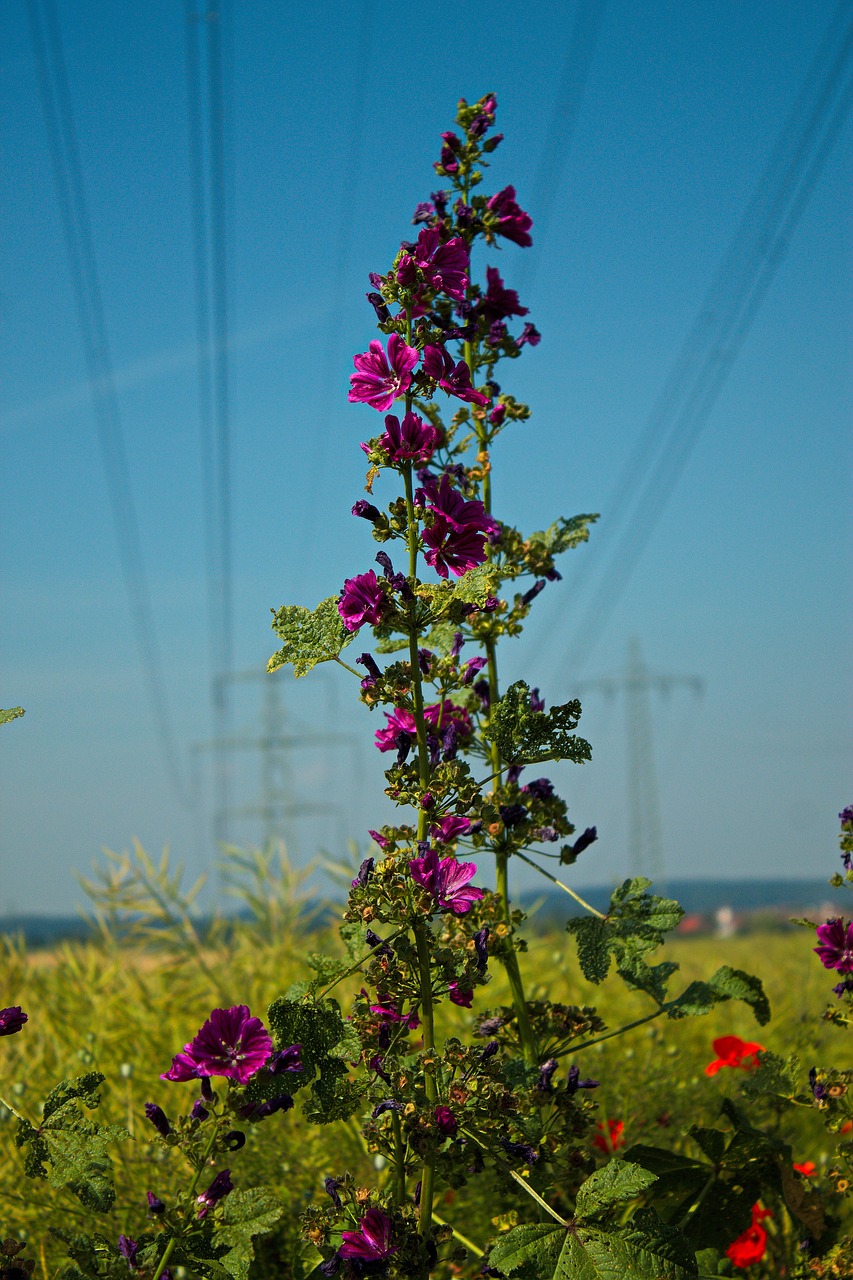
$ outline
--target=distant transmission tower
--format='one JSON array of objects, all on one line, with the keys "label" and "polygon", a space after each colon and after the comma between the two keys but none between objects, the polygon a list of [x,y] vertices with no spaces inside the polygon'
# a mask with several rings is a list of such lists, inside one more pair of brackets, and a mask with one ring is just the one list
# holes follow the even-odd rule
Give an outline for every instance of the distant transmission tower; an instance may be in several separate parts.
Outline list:
[{"label": "distant transmission tower", "polygon": [[622,674],[583,681],[574,686],[579,694],[589,690],[601,691],[611,698],[621,691],[625,698],[628,790],[630,822],[629,849],[631,874],[649,876],[659,884],[665,879],[659,793],[654,762],[651,705],[651,690],[667,695],[675,688],[686,686],[699,696],[704,692],[704,683],[700,677],[653,673],[643,659],[639,639],[629,639],[626,666]]}]

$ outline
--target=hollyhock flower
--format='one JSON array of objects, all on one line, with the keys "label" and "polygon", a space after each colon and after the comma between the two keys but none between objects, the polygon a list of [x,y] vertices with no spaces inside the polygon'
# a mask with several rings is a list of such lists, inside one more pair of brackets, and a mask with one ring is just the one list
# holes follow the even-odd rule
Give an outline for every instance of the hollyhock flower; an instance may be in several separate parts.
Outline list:
[{"label": "hollyhock flower", "polygon": [[519,825],[528,819],[528,812],[524,805],[520,804],[514,804],[512,805],[500,805],[499,808],[500,817],[505,827],[509,829]]},{"label": "hollyhock flower", "polygon": [[369,352],[355,355],[354,363],[357,373],[350,375],[351,389],[347,397],[351,403],[364,402],[381,412],[386,412],[397,397],[405,393],[411,384],[411,372],[418,360],[418,351],[407,345],[397,333],[389,335],[387,355],[380,341],[372,340],[369,344]]},{"label": "hollyhock flower", "polygon": [[522,788],[523,792],[530,795],[535,798],[543,801],[552,798],[554,794],[554,789],[553,784],[548,778],[540,778],[533,780]]},{"label": "hollyhock flower", "polygon": [[368,857],[361,862],[357,876],[351,882],[351,886],[354,888],[366,885],[373,871],[375,864],[375,859],[372,857]]},{"label": "hollyhock flower", "polygon": [[456,365],[446,349],[428,344],[424,347],[423,358],[423,370],[428,376],[436,381],[441,388],[451,395],[468,402],[483,406],[489,403],[489,397],[472,388],[471,379],[471,372],[466,362],[461,359]]},{"label": "hollyhock flower", "polygon": [[487,557],[485,535],[474,528],[457,529],[441,517],[436,517],[431,527],[423,530],[422,539],[425,545],[424,557],[427,563],[445,580],[450,572],[460,578],[464,573],[486,561]]},{"label": "hollyhock flower", "polygon": [[461,815],[448,815],[439,822],[430,826],[430,833],[438,842],[448,843],[469,832],[471,827],[471,820]]},{"label": "hollyhock flower", "polygon": [[434,1116],[437,1129],[442,1136],[451,1137],[455,1135],[458,1129],[458,1122],[452,1111],[447,1106],[437,1106],[434,1111]]},{"label": "hollyhock flower", "polygon": [[217,1174],[206,1191],[197,1197],[197,1203],[201,1206],[196,1216],[200,1219],[204,1218],[211,1209],[234,1189],[234,1185],[231,1179],[229,1169],[224,1169]]},{"label": "hollyhock flower", "polygon": [[599,1121],[597,1125],[598,1132],[591,1140],[592,1146],[606,1154],[612,1154],[625,1145],[624,1132],[624,1122],[620,1120],[611,1120],[607,1122]]},{"label": "hollyhock flower", "polygon": [[853,824],[853,804],[845,807],[838,815],[841,825],[849,824]]},{"label": "hollyhock flower", "polygon": [[537,1091],[544,1092],[550,1092],[552,1088],[552,1078],[558,1067],[558,1060],[551,1058],[539,1065],[539,1076],[534,1087]]},{"label": "hollyhock flower", "polygon": [[341,1210],[343,1206],[337,1190],[343,1185],[343,1181],[330,1176],[327,1176],[324,1180],[324,1188],[326,1192],[331,1198],[336,1209]]},{"label": "hollyhock flower", "polygon": [[345,581],[337,608],[347,630],[355,631],[365,624],[376,625],[381,621],[385,606],[385,595],[373,569]]},{"label": "hollyhock flower", "polygon": [[162,1108],[156,1104],[148,1102],[144,1105],[144,1110],[147,1118],[152,1124],[161,1136],[165,1138],[169,1136],[172,1131],[170,1123]]},{"label": "hollyhock flower", "polygon": [[376,1119],[387,1112],[392,1111],[401,1112],[404,1108],[404,1104],[400,1101],[389,1098],[382,1101],[375,1106],[372,1112],[372,1118]]},{"label": "hollyhock flower", "polygon": [[713,1040],[713,1048],[718,1057],[706,1066],[705,1072],[709,1077],[715,1074],[723,1067],[741,1068],[748,1070],[758,1065],[757,1053],[764,1051],[764,1046],[753,1042],[747,1042],[734,1035],[730,1035]]},{"label": "hollyhock flower", "polygon": [[498,346],[507,337],[507,326],[503,321],[497,320],[490,325],[485,341],[489,346]]},{"label": "hollyhock flower", "polygon": [[545,579],[539,579],[521,596],[521,601],[524,606],[529,606],[536,597],[544,588],[546,584]]},{"label": "hollyhock flower", "polygon": [[467,271],[469,263],[469,255],[467,246],[461,237],[454,237],[442,243],[438,228],[422,228],[412,255],[428,284],[456,301],[464,301],[468,280]]},{"label": "hollyhock flower", "polygon": [[529,309],[520,305],[517,291],[506,288],[498,269],[487,267],[486,272],[488,287],[477,308],[488,324],[515,316],[521,317],[528,314]]},{"label": "hollyhock flower", "polygon": [[597,828],[593,826],[585,829],[574,843],[572,847],[572,853],[576,857],[591,844],[597,840]]},{"label": "hollyhock flower", "polygon": [[369,829],[368,833],[380,849],[386,849],[390,843],[389,839],[373,829]]},{"label": "hollyhock flower", "polygon": [[[469,737],[472,731],[470,717],[465,709],[445,699],[443,704],[430,704],[424,708],[424,717],[427,727],[437,730],[446,728],[450,723],[455,724],[458,732],[464,738]],[[386,727],[375,732],[375,742],[378,749],[385,752],[397,749],[397,737],[402,732],[408,733],[412,741],[416,741],[417,731],[413,713],[403,708],[397,708],[391,713],[386,712]]]},{"label": "hollyhock flower", "polygon": [[202,1121],[206,1120],[210,1114],[209,1110],[205,1107],[202,1099],[197,1099],[194,1103],[190,1113],[191,1119]]},{"label": "hollyhock flower", "polygon": [[509,185],[489,199],[486,207],[497,218],[496,233],[524,247],[532,246],[532,239],[528,232],[532,224],[532,217],[520,208],[516,201],[516,192],[514,186]]},{"label": "hollyhock flower", "polygon": [[384,1261],[396,1253],[396,1246],[392,1244],[392,1224],[390,1218],[379,1209],[370,1208],[360,1220],[358,1231],[342,1231],[342,1243],[338,1251],[340,1257],[367,1263]]},{"label": "hollyhock flower", "polygon": [[435,214],[435,206],[430,202],[419,202],[416,207],[414,214],[411,220],[412,224],[416,225],[429,222]]},{"label": "hollyhock flower", "polygon": [[426,501],[428,509],[438,514],[457,530],[473,528],[485,534],[499,533],[499,526],[492,516],[487,512],[483,503],[477,499],[466,499],[453,485],[448,475],[444,474],[439,481],[428,479],[417,496]]},{"label": "hollyhock flower", "polygon": [[746,1268],[759,1261],[764,1257],[767,1241],[767,1232],[761,1224],[761,1219],[772,1216],[769,1211],[761,1208],[755,1203],[752,1212],[752,1225],[729,1245],[725,1252],[736,1267]]},{"label": "hollyhock flower", "polygon": [[227,1009],[215,1009],[204,1023],[194,1039],[184,1046],[183,1052],[175,1056],[170,1071],[161,1075],[164,1080],[183,1081],[200,1077],[222,1076],[244,1083],[266,1063],[273,1048],[272,1040],[259,1018],[251,1016],[247,1006],[240,1005]]},{"label": "hollyhock flower", "polygon": [[379,325],[383,323],[389,318],[389,311],[385,302],[380,293],[376,292],[368,292],[365,296],[374,309]]},{"label": "hollyhock flower", "polygon": [[374,524],[381,518],[381,513],[375,506],[364,499],[358,499],[351,509],[352,515],[365,519]]},{"label": "hollyhock flower", "polygon": [[819,946],[813,949],[827,969],[835,969],[841,973],[853,973],[853,922],[846,925],[842,918],[836,918],[816,927]]},{"label": "hollyhock flower", "polygon": [[500,403],[493,407],[489,414],[489,420],[491,424],[496,427],[501,425],[506,415],[506,404]]},{"label": "hollyhock flower", "polygon": [[416,738],[416,727],[414,714],[403,708],[395,708],[394,712],[386,713],[386,727],[375,732],[375,744],[380,751],[385,752],[398,749],[396,740],[401,731],[408,733],[412,739]]},{"label": "hollyhock flower", "polygon": [[540,696],[538,687],[531,690],[529,700],[531,712],[543,712],[545,709],[545,701]]},{"label": "hollyhock flower", "polygon": [[396,272],[396,279],[398,284],[404,288],[409,288],[417,280],[417,271],[415,262],[410,253],[404,253],[399,260]]},{"label": "hollyhock flower", "polygon": [[520,348],[527,344],[533,347],[537,346],[541,340],[541,335],[537,328],[532,324],[528,322],[524,327],[522,333],[516,341],[516,345]]},{"label": "hollyhock flower", "polygon": [[448,996],[451,1002],[460,1007],[467,1008],[471,1008],[474,994],[473,989],[461,990],[458,983],[453,979],[449,984]]},{"label": "hollyhock flower", "polygon": [[0,1036],[10,1035],[19,1032],[28,1020],[28,1016],[19,1005],[0,1009]]},{"label": "hollyhock flower", "polygon": [[416,461],[422,463],[429,462],[441,439],[440,433],[433,425],[416,414],[410,412],[405,415],[402,422],[394,415],[386,415],[386,430],[379,439],[379,444],[392,462]]},{"label": "hollyhock flower", "polygon": [[416,1011],[412,1011],[406,1015],[402,1015],[396,1005],[388,999],[380,996],[378,1002],[369,1006],[370,1011],[387,1022],[399,1023],[409,1029],[415,1029],[420,1026],[420,1020]]},{"label": "hollyhock flower", "polygon": [[409,866],[413,879],[432,894],[440,909],[449,911],[455,915],[467,914],[473,903],[483,898],[483,890],[468,884],[478,870],[475,863],[459,863],[455,858],[449,857],[439,860],[435,849],[430,848],[425,856],[411,860]]},{"label": "hollyhock flower", "polygon": [[818,1168],[813,1161],[807,1161],[802,1163],[793,1162],[793,1169],[798,1172],[804,1177],[808,1178],[814,1176]]},{"label": "hollyhock flower", "polygon": [[489,926],[485,926],[473,934],[473,938],[478,970],[481,975],[485,973],[487,967],[488,955],[488,940],[490,933]]},{"label": "hollyhock flower", "polygon": [[476,657],[467,661],[463,666],[461,674],[463,684],[471,684],[475,676],[487,666],[487,659],[482,657]]}]

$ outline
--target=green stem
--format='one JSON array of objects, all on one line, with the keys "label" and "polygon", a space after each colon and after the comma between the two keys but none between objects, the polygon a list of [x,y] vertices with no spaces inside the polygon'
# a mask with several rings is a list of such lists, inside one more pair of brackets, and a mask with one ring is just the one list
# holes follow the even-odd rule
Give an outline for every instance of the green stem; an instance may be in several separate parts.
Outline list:
[{"label": "green stem", "polygon": [[402,1128],[398,1112],[392,1111],[392,1128],[394,1141],[395,1159],[395,1200],[398,1205],[403,1205],[406,1195],[405,1151],[402,1135]]},{"label": "green stem", "polygon": [[[428,1052],[435,1049],[434,1018],[429,946],[430,936],[424,921],[418,920],[414,925],[419,969],[421,996],[421,1014],[424,1050]],[[419,1234],[425,1236],[431,1229],[434,1187],[435,1154],[425,1156],[422,1168],[419,1221]],[[428,1105],[432,1111],[437,1101],[437,1088],[432,1066],[424,1066],[424,1089]]]},{"label": "green stem", "polygon": [[440,1225],[445,1226],[450,1225],[454,1237],[467,1249],[471,1252],[479,1256],[483,1256],[486,1252],[482,1247],[474,1243],[457,1229],[436,1213],[433,1214],[434,1221]]},{"label": "green stem", "polygon": [[394,941],[404,933],[406,929],[400,929],[389,938],[377,944],[367,955],[344,971],[319,993],[316,999],[321,1000],[339,983],[358,970],[374,956],[378,950]]},{"label": "green stem", "polygon": [[359,671],[351,666],[336,655],[333,660],[343,668],[354,675],[361,680],[364,673]]},{"label": "green stem", "polygon": [[555,1054],[558,1058],[570,1052],[574,1054],[580,1050],[602,1042],[636,1028],[653,1020],[665,1012],[665,1008],[661,1007],[653,1012],[630,1023],[592,1039],[576,1044],[569,1045]]},{"label": "green stem", "polygon": [[[188,1194],[191,1210],[194,1196],[200,1179],[216,1141],[217,1129],[214,1124],[211,1135],[189,1187]],[[167,1265],[179,1236],[172,1236],[168,1242],[151,1280],[159,1280]]]},{"label": "green stem", "polygon": [[[505,1165],[503,1161],[493,1155],[497,1163],[501,1165],[513,1180],[526,1191],[528,1195],[536,1201],[547,1213],[564,1227],[568,1227],[569,1223],[558,1214],[529,1184],[523,1177],[514,1170]],[[463,1134],[479,1146],[481,1141],[467,1129],[462,1129]]]},{"label": "green stem", "polygon": [[573,890],[529,857],[520,851],[516,851],[516,856],[532,867],[558,887],[568,894],[579,904],[598,918],[604,920],[606,916],[592,906]]}]

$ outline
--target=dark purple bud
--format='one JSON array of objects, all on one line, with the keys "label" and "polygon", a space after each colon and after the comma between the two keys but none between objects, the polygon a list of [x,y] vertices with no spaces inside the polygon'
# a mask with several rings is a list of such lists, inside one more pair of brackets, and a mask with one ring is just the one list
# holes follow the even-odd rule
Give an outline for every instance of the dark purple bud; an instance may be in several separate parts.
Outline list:
[{"label": "dark purple bud", "polygon": [[427,811],[431,810],[434,806],[435,802],[433,795],[429,792],[425,792],[421,799],[420,804],[420,809]]},{"label": "dark purple bud", "polygon": [[163,1200],[162,1200],[149,1190],[147,1193],[148,1213],[152,1215],[158,1215],[165,1211],[166,1206]]},{"label": "dark purple bud", "polygon": [[411,749],[413,740],[410,734],[404,730],[400,730],[393,738],[394,745],[397,747],[397,763],[402,764],[405,762]]},{"label": "dark purple bud", "polygon": [[538,687],[531,690],[529,702],[531,711],[536,712],[544,712],[545,708],[545,701],[539,695],[539,691]]},{"label": "dark purple bud", "polygon": [[482,679],[473,684],[473,690],[480,698],[484,709],[488,710],[490,703],[490,688],[488,680]]},{"label": "dark purple bud", "polygon": [[325,1262],[319,1265],[318,1271],[324,1276],[329,1277],[333,1277],[338,1274],[342,1261],[337,1252],[333,1256]]},{"label": "dark purple bud", "polygon": [[494,597],[488,597],[481,607],[481,610],[486,613],[493,612],[499,607],[500,602],[498,598]]},{"label": "dark purple bud", "polygon": [[355,659],[357,663],[364,666],[367,670],[372,681],[379,680],[383,674],[373,657],[368,653],[364,653]]},{"label": "dark purple bud", "polygon": [[442,746],[443,750],[442,757],[444,761],[454,760],[457,754],[459,737],[457,725],[451,721],[442,732]]},{"label": "dark purple bud", "polygon": [[203,1098],[208,1101],[212,1102],[215,1098],[215,1094],[209,1077],[202,1077],[200,1081],[200,1090]]},{"label": "dark purple bud", "polygon": [[418,649],[418,665],[421,672],[424,676],[428,676],[431,664],[434,657],[434,653],[424,648]]},{"label": "dark purple bud", "polygon": [[373,871],[375,864],[375,859],[371,856],[362,861],[357,875],[351,882],[353,888],[366,885]]},{"label": "dark purple bud", "polygon": [[532,1165],[536,1163],[538,1159],[538,1154],[532,1146],[524,1143],[514,1143],[504,1138],[500,1138],[501,1145],[508,1154],[515,1159],[523,1159],[527,1164]]},{"label": "dark purple bud", "polygon": [[445,216],[447,203],[450,197],[450,192],[442,190],[438,190],[440,191],[431,193],[431,199],[439,216],[443,218]]},{"label": "dark purple bud", "polygon": [[19,1005],[0,1009],[0,1036],[10,1035],[19,1032],[28,1020],[28,1016]]},{"label": "dark purple bud", "polygon": [[529,322],[525,324],[522,334],[516,341],[518,346],[522,347],[526,344],[536,347],[541,340],[541,335],[537,328]]},{"label": "dark purple bud", "polygon": [[474,933],[473,938],[477,960],[478,973],[482,974],[486,971],[488,956],[488,939],[490,932],[488,926],[484,926],[483,928]]},{"label": "dark purple bud", "polygon": [[597,839],[597,828],[594,826],[585,829],[573,844],[573,855],[577,856]]},{"label": "dark purple bud", "polygon": [[840,998],[848,992],[853,992],[853,977],[849,977],[832,988],[835,995]]},{"label": "dark purple bud", "polygon": [[[479,1056],[481,1062],[486,1062],[498,1052],[500,1048],[499,1041],[490,1041],[481,1051]],[[482,1034],[482,1025],[481,1023],[480,1034]]]},{"label": "dark purple bud", "polygon": [[483,657],[477,657],[467,660],[463,665],[461,673],[463,684],[470,684],[476,675],[486,667],[487,663],[487,659]]},{"label": "dark purple bud", "polygon": [[144,1108],[146,1117],[150,1121],[161,1136],[165,1138],[169,1136],[172,1131],[169,1120],[160,1106],[150,1102],[145,1104]]},{"label": "dark purple bud", "polygon": [[813,1066],[808,1073],[809,1084],[815,1100],[819,1101],[824,1099],[827,1095],[828,1090],[827,1086],[817,1080],[817,1069]]},{"label": "dark purple bud", "polygon": [[383,1068],[383,1060],[380,1055],[376,1055],[369,1060],[368,1067],[389,1086],[392,1081]]},{"label": "dark purple bud", "polygon": [[847,823],[853,823],[853,804],[852,804],[845,807],[838,815],[840,822],[842,826]]},{"label": "dark purple bud", "polygon": [[545,579],[539,579],[521,597],[523,605],[528,606],[544,588],[546,584]]},{"label": "dark purple bud", "polygon": [[136,1258],[139,1246],[137,1242],[121,1233],[118,1239],[118,1250],[127,1262],[129,1269],[135,1268],[136,1264]]},{"label": "dark purple bud", "polygon": [[336,1209],[340,1211],[343,1206],[340,1198],[338,1194],[338,1190],[342,1184],[342,1180],[327,1176],[324,1181],[324,1189],[331,1199]]},{"label": "dark purple bud", "polygon": [[194,1103],[190,1113],[191,1119],[201,1121],[207,1120],[210,1113],[204,1105],[201,1099],[197,1099]]},{"label": "dark purple bud", "polygon": [[374,309],[379,323],[385,322],[389,317],[389,310],[380,293],[372,292],[367,292],[366,297]]},{"label": "dark purple bud", "polygon": [[376,955],[389,957],[393,956],[392,948],[386,943],[371,929],[367,929],[366,934],[366,940],[369,947],[373,950]]},{"label": "dark purple bud", "polygon": [[398,1112],[404,1110],[404,1103],[392,1099],[385,1099],[375,1106],[372,1113],[372,1118],[375,1119],[389,1111],[393,1111]]},{"label": "dark purple bud", "polygon": [[413,225],[429,222],[435,214],[435,208],[430,202],[419,202],[416,207],[414,215],[411,220]]},{"label": "dark purple bud", "polygon": [[507,331],[506,324],[500,320],[494,320],[490,326],[486,338],[487,345],[496,346],[506,337]]},{"label": "dark purple bud", "polygon": [[281,1094],[265,1101],[258,1106],[256,1116],[257,1120],[262,1120],[271,1116],[279,1111],[289,1110],[295,1105],[292,1096],[288,1094]]},{"label": "dark purple bud", "polygon": [[430,767],[435,768],[439,762],[441,750],[441,740],[434,734],[431,733],[427,735],[427,747],[429,754]]},{"label": "dark purple bud", "polygon": [[547,1092],[551,1092],[552,1086],[551,1082],[558,1065],[557,1059],[551,1058],[540,1065],[539,1070],[539,1076],[535,1086],[536,1091]]},{"label": "dark purple bud", "polygon": [[382,567],[386,580],[391,581],[394,574],[392,562],[388,554],[383,551],[379,551],[375,558],[376,562]]},{"label": "dark purple bud", "polygon": [[408,253],[404,253],[400,259],[396,273],[396,279],[398,284],[405,288],[410,287],[415,281],[417,277],[417,268],[413,258]]},{"label": "dark purple bud", "polygon": [[416,1208],[420,1206],[422,1183],[420,1179],[416,1185],[413,1195],[413,1202]]},{"label": "dark purple bud", "polygon": [[546,778],[541,778],[533,780],[524,786],[523,791],[536,799],[543,801],[552,798],[554,794],[554,788],[552,782]]},{"label": "dark purple bud", "polygon": [[229,1194],[234,1187],[228,1168],[217,1173],[207,1190],[197,1197],[197,1202],[200,1207],[197,1214],[198,1218],[204,1218],[210,1209]]},{"label": "dark purple bud", "polygon": [[552,567],[552,568],[544,571],[544,577],[551,582],[562,580],[562,576],[557,569]]},{"label": "dark purple bud", "polygon": [[246,1143],[246,1136],[244,1132],[239,1130],[232,1130],[225,1134],[223,1140],[227,1150],[234,1151],[241,1149]]},{"label": "dark purple bud", "polygon": [[507,770],[506,780],[508,785],[516,785],[523,769],[523,766],[511,765]]},{"label": "dark purple bud", "polygon": [[528,812],[524,805],[520,804],[515,804],[511,805],[503,805],[499,806],[499,812],[505,827],[512,828],[519,825],[527,820],[529,816]]},{"label": "dark purple bud", "polygon": [[381,519],[381,514],[378,508],[364,499],[359,499],[353,506],[351,511],[352,515],[365,519],[374,524]]},{"label": "dark purple bud", "polygon": [[369,282],[378,290],[385,282],[385,278],[381,275],[372,271],[369,275]]},{"label": "dark purple bud", "polygon": [[464,643],[464,634],[460,631],[456,631],[450,651],[449,656],[454,659],[458,658],[459,654]]},{"label": "dark purple bud", "polygon": [[578,1066],[574,1065],[568,1070],[566,1092],[569,1096],[573,1096],[580,1089],[590,1089],[599,1087],[599,1082],[592,1079],[581,1080]]},{"label": "dark purple bud", "polygon": [[454,1136],[458,1129],[458,1122],[452,1111],[447,1106],[439,1106],[435,1108],[434,1115],[437,1129],[442,1136]]},{"label": "dark purple bud", "polygon": [[475,220],[474,208],[464,203],[461,199],[456,202],[455,209],[456,219],[458,226],[462,229],[469,229],[473,224]]}]

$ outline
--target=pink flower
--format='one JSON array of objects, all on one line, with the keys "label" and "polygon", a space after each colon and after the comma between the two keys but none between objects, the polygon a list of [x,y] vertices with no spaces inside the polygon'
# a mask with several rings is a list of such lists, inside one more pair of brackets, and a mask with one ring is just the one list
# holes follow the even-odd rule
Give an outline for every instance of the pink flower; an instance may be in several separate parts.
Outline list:
[{"label": "pink flower", "polygon": [[397,708],[392,712],[386,714],[386,727],[375,732],[375,744],[380,751],[385,752],[397,749],[396,737],[401,732],[407,732],[414,741],[416,737],[416,727],[414,715],[405,709]]},{"label": "pink flower", "polygon": [[520,208],[515,199],[516,193],[514,186],[510,185],[487,200],[487,208],[497,217],[497,223],[494,229],[497,233],[524,247],[532,246],[532,239],[529,234],[529,230],[532,225],[532,217]]},{"label": "pink flower", "polygon": [[466,362],[462,359],[455,365],[449,353],[443,348],[428,344],[424,347],[423,358],[423,368],[425,373],[437,382],[439,386],[449,394],[468,402],[483,406],[489,404],[489,397],[473,389],[471,382],[471,372]]},{"label": "pink flower", "polygon": [[853,973],[853,921],[846,926],[842,918],[836,918],[816,927],[819,946],[813,949],[827,969],[835,969],[841,973]]},{"label": "pink flower", "polygon": [[451,1002],[461,1007],[468,1008],[472,1008],[473,996],[473,989],[461,990],[457,981],[453,980],[449,984],[448,996]]},{"label": "pink flower", "polygon": [[369,1006],[371,1012],[387,1022],[400,1023],[409,1029],[414,1029],[420,1026],[420,1020],[416,1011],[412,1011],[406,1015],[402,1015],[396,1005],[389,1000],[380,998],[379,1002]]},{"label": "pink flower", "polygon": [[366,402],[382,413],[388,410],[396,398],[406,392],[411,384],[411,372],[418,360],[418,352],[406,344],[398,334],[392,333],[389,338],[387,355],[380,341],[372,340],[369,345],[369,352],[355,355],[354,362],[357,373],[350,375],[351,387],[348,397],[350,402]]},{"label": "pink flower", "polygon": [[456,301],[464,301],[468,280],[467,272],[469,257],[467,246],[461,237],[454,237],[442,245],[439,231],[435,228],[423,228],[420,233],[413,254],[414,261],[421,270],[427,282],[434,288],[443,292]]},{"label": "pink flower", "polygon": [[[456,727],[460,737],[469,737],[472,731],[471,721],[467,711],[446,699],[442,704],[430,704],[424,708],[424,717],[428,729],[436,730],[440,727],[444,731],[452,722]],[[417,738],[417,730],[413,713],[403,708],[397,708],[392,712],[386,714],[386,727],[376,731],[375,742],[378,749],[384,752],[397,749],[396,737],[401,731],[409,734],[413,741]]]},{"label": "pink flower", "polygon": [[375,626],[381,621],[385,605],[385,595],[373,569],[345,581],[341,597],[336,606],[347,630],[356,632],[365,622]]},{"label": "pink flower", "polygon": [[413,879],[432,894],[440,909],[449,911],[456,915],[466,914],[474,903],[483,897],[483,890],[468,884],[478,870],[475,863],[461,863],[451,856],[440,860],[434,848],[430,848],[424,856],[410,861],[409,866]]},{"label": "pink flower", "polygon": [[273,1046],[271,1038],[259,1018],[251,1016],[247,1006],[241,1005],[226,1009],[214,1009],[197,1034],[174,1059],[170,1071],[160,1077],[174,1082],[213,1076],[222,1076],[244,1083],[264,1065],[271,1054]]},{"label": "pink flower", "polygon": [[386,431],[379,439],[379,444],[392,462],[408,461],[429,462],[441,439],[439,431],[430,423],[413,413],[409,413],[404,416],[402,424],[394,414],[386,416]]},{"label": "pink flower", "polygon": [[397,1249],[391,1242],[392,1232],[391,1220],[380,1209],[370,1208],[359,1222],[359,1231],[342,1231],[342,1243],[338,1251],[339,1256],[345,1259],[353,1259],[365,1263],[379,1262],[388,1259]]},{"label": "pink flower", "polygon": [[448,843],[467,833],[472,825],[469,818],[459,815],[448,815],[438,823],[431,826],[430,831],[433,838],[443,843]]},{"label": "pink flower", "polygon": [[448,570],[458,577],[472,568],[484,563],[487,558],[484,535],[474,528],[458,529],[451,525],[442,517],[437,517],[430,529],[424,529],[422,536],[426,549],[424,553],[426,562],[443,578],[448,578]]},{"label": "pink flower", "polygon": [[439,482],[430,479],[419,492],[425,496],[429,504],[429,509],[438,513],[452,526],[458,530],[473,527],[485,534],[496,535],[499,531],[499,527],[493,517],[487,513],[482,502],[476,499],[467,500],[453,486],[449,477],[445,472]]}]

